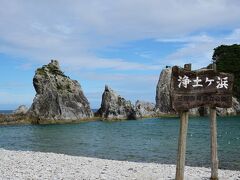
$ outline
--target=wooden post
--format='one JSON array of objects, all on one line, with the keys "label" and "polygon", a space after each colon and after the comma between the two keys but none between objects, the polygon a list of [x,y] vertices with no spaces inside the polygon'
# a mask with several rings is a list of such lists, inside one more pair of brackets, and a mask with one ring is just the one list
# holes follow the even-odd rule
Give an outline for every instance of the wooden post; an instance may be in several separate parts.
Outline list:
[{"label": "wooden post", "polygon": [[[211,141],[211,179],[214,180],[218,180],[218,164],[217,147],[217,130],[216,113],[216,107],[210,107],[210,123]],[[216,73],[216,65],[217,64],[213,63],[213,69]]]},{"label": "wooden post", "polygon": [[214,180],[218,180],[218,164],[217,147],[217,132],[216,115],[216,108],[211,107],[210,110],[210,120],[211,142],[211,179]]},{"label": "wooden post", "polygon": [[[176,171],[176,175],[175,179],[178,180],[184,180],[184,173],[185,163],[186,145],[187,132],[188,124],[188,111],[181,111],[180,114],[180,127],[178,143],[178,151],[177,160]],[[184,67],[185,70],[191,71],[191,64],[185,64]]]},{"label": "wooden post", "polygon": [[184,178],[184,172],[185,162],[186,144],[187,131],[188,125],[188,111],[184,111],[186,112],[180,112],[180,128],[178,144],[178,154],[177,158],[176,173],[176,180],[183,180]]}]

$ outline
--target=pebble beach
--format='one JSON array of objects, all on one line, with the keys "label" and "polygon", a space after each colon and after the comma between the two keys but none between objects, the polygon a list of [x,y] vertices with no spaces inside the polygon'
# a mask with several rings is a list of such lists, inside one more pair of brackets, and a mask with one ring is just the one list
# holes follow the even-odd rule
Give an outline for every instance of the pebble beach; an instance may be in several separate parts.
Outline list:
[{"label": "pebble beach", "polygon": [[[62,154],[48,153],[25,151],[13,151],[2,149],[0,149],[0,179],[64,179],[95,180],[93,179],[111,180],[115,179],[120,180],[128,179],[135,180],[160,180],[175,179],[175,165],[160,164],[152,163],[145,163],[122,161],[110,160],[66,155]],[[191,167],[185,166],[185,179],[191,180],[196,179],[209,179],[211,171],[209,168],[199,167]],[[219,170],[219,178],[223,180],[235,180],[240,179],[240,171],[224,170]]]}]

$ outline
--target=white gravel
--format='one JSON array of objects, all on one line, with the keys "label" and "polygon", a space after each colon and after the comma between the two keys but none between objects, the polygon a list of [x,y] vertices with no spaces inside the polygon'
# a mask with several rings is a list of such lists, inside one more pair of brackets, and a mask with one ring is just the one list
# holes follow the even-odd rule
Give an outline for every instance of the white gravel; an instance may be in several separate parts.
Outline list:
[{"label": "white gravel", "polygon": [[[140,163],[123,161],[107,160],[94,158],[71,156],[62,154],[48,153],[24,151],[12,151],[0,149],[0,179],[37,179],[65,179],[69,180],[74,179],[83,179],[87,180],[92,179],[104,179],[108,180],[117,179],[121,180],[130,179],[149,180],[162,179],[160,180],[174,179],[175,175],[175,165],[170,165],[150,163]],[[210,169],[199,167],[186,167],[185,172],[185,179],[193,180],[198,179],[209,179],[210,175]],[[219,170],[219,177],[223,180],[233,180],[240,179],[240,171],[223,170]]]}]

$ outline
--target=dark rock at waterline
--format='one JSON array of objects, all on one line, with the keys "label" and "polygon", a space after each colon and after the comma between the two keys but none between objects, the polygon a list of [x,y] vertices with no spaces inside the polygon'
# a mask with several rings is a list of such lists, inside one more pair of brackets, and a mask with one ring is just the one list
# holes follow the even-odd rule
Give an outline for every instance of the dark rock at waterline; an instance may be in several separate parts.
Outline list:
[{"label": "dark rock at waterline", "polygon": [[32,117],[37,118],[41,123],[41,120],[77,120],[85,118],[92,118],[93,114],[88,101],[83,92],[80,85],[76,80],[72,80],[63,73],[60,68],[59,64],[57,60],[52,60],[49,64],[37,69],[34,76],[33,80],[33,84],[36,91],[36,95],[30,108],[27,114]]},{"label": "dark rock at waterline", "polygon": [[120,96],[108,86],[105,86],[105,89],[102,95],[102,100],[100,109],[97,111],[96,115],[102,117],[103,119],[110,120],[129,119],[129,120],[136,119],[136,113],[133,106],[130,101],[125,100],[124,98]]}]

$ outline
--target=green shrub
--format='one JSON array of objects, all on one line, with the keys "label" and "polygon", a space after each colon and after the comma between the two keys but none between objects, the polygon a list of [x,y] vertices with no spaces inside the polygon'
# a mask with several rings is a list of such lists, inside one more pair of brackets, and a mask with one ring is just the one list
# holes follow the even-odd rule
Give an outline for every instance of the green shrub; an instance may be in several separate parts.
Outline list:
[{"label": "green shrub", "polygon": [[234,44],[232,45],[222,45],[214,49],[214,53],[212,58],[213,60],[213,62],[215,62],[217,66],[217,71],[229,73],[231,73],[235,76],[234,77],[233,95],[239,99],[240,101],[240,45]]}]

